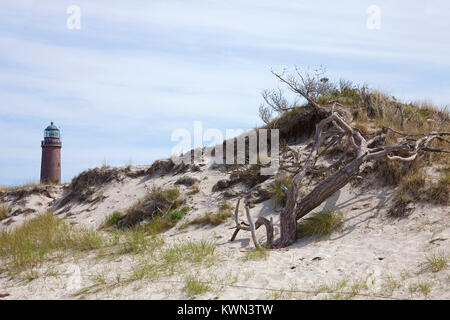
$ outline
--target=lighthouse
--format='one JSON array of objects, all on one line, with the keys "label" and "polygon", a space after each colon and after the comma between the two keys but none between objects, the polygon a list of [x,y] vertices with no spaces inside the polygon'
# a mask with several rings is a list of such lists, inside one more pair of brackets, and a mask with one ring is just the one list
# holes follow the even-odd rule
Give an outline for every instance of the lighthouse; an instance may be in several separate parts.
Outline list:
[{"label": "lighthouse", "polygon": [[40,183],[55,183],[59,184],[61,181],[61,150],[62,144],[60,138],[60,132],[58,128],[57,128],[52,121],[51,123],[44,131],[44,139],[41,143],[42,152],[41,165],[41,174]]}]

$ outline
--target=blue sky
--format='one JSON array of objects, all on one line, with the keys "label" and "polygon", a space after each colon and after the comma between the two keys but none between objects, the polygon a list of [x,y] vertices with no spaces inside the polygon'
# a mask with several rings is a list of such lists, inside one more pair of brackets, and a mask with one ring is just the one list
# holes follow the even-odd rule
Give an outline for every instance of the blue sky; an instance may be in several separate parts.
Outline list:
[{"label": "blue sky", "polygon": [[[265,88],[277,88],[279,84],[270,73],[271,68],[278,70],[296,65],[304,68],[324,65],[331,79],[345,78],[379,89],[407,101],[430,101],[441,107],[450,103],[450,3],[446,1],[252,1],[188,1],[157,0],[135,1],[41,0],[37,1],[1,0],[0,5],[0,141],[2,145],[0,157],[0,185],[12,185],[39,180],[41,150],[40,145],[44,128],[53,120],[62,130],[62,178],[68,182],[80,171],[106,163],[111,165],[150,164],[153,160],[168,156],[175,143],[170,140],[172,131],[178,128],[193,129],[193,120],[202,120],[204,128],[233,129],[248,129],[261,124],[257,111],[262,99],[260,93]],[[77,5],[81,10],[81,28],[72,30],[66,27],[69,5]],[[367,29],[367,7],[377,5],[381,10],[380,29]]]}]

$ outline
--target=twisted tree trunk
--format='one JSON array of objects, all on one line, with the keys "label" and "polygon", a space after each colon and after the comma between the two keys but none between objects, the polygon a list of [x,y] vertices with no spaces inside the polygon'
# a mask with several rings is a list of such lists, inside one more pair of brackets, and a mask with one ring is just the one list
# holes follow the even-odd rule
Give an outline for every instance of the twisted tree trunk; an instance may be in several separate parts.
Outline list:
[{"label": "twisted tree trunk", "polygon": [[285,247],[293,244],[296,240],[296,231],[297,221],[317,207],[337,191],[344,187],[355,175],[357,175],[361,166],[365,161],[365,156],[360,157],[355,159],[340,170],[322,181],[307,195],[298,201],[294,201],[296,189],[293,189],[293,194],[288,196],[287,203],[280,216],[280,238],[275,245],[278,247]]}]

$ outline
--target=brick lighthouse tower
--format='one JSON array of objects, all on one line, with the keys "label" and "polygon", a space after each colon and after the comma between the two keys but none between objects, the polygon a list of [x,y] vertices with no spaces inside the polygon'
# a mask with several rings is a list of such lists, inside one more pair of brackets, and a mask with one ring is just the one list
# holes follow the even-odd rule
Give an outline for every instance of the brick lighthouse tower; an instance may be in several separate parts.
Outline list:
[{"label": "brick lighthouse tower", "polygon": [[41,183],[61,183],[61,148],[62,146],[60,138],[60,132],[58,128],[52,122],[44,131],[44,139],[41,143],[42,150],[41,171],[41,177],[40,179]]}]

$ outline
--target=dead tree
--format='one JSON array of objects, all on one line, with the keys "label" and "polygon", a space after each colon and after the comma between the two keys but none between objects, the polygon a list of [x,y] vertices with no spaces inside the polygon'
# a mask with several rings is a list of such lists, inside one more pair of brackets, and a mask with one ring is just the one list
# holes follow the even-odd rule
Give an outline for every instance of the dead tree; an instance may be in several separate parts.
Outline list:
[{"label": "dead tree", "polygon": [[246,214],[248,223],[242,222],[239,221],[239,206],[241,199],[238,200],[235,210],[234,217],[236,225],[236,229],[230,241],[234,241],[237,235],[240,230],[249,231],[251,232],[253,242],[256,248],[260,248],[261,246],[258,241],[256,237],[255,230],[259,228],[260,226],[264,225],[266,229],[267,235],[266,248],[273,248],[273,235],[274,237],[273,228],[273,221],[267,219],[263,217],[258,218],[255,224],[253,224],[250,214],[250,209],[247,203],[245,205]]},{"label": "dead tree", "polygon": [[[412,161],[422,152],[443,152],[450,153],[450,151],[436,148],[430,148],[429,144],[434,140],[439,140],[449,143],[445,138],[450,132],[432,132],[428,134],[412,134],[400,132],[388,127],[384,127],[372,138],[368,140],[362,136],[359,130],[351,126],[332,108],[328,110],[322,107],[313,99],[309,95],[302,85],[289,78],[285,79],[282,75],[274,73],[281,81],[285,83],[295,92],[301,95],[315,108],[318,113],[328,113],[327,117],[317,123],[312,148],[305,162],[298,173],[293,177],[291,189],[284,188],[287,198],[286,204],[280,215],[280,237],[273,245],[279,248],[286,247],[295,242],[297,221],[309,213],[337,191],[349,183],[354,176],[358,174],[360,169],[363,164],[384,156],[393,161]],[[319,147],[323,144],[325,136],[324,131],[330,128],[336,129],[336,136],[346,137],[341,141],[347,141],[347,148],[353,151],[355,156],[351,159],[343,162],[341,158],[337,160],[342,167],[322,181],[306,196],[302,196],[300,190],[303,179],[309,172],[313,172],[318,156]],[[239,230],[252,231],[251,214],[247,213],[249,224],[240,223],[236,220],[236,231],[231,240],[235,238]],[[400,137],[400,141],[395,145],[382,145],[388,130]],[[260,217],[255,224],[255,229],[262,225],[266,225],[268,220]],[[267,239],[273,239],[273,234],[269,236],[269,231],[274,229],[266,226],[268,234]],[[333,163],[327,169],[335,168],[337,163]],[[235,214],[237,220],[238,201]],[[255,246],[259,245],[254,238]],[[249,210],[248,205],[245,210]]]}]

